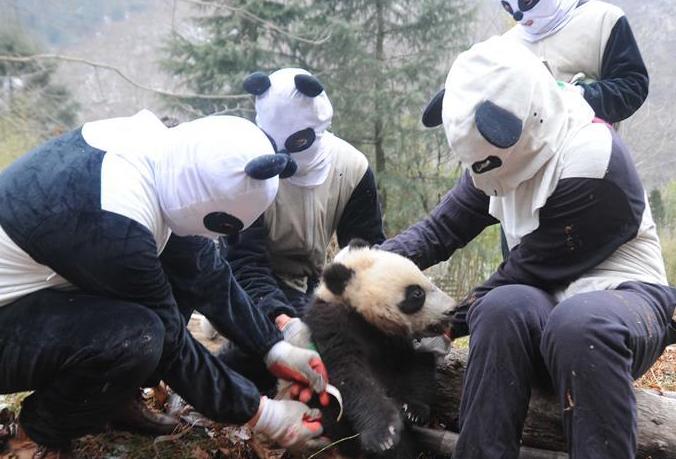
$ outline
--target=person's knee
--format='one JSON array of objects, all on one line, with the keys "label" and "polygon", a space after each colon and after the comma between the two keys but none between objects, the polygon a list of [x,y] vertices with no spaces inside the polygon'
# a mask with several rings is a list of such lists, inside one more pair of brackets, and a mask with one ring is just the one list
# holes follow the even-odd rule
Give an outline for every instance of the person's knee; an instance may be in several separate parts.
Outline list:
[{"label": "person's knee", "polygon": [[117,377],[141,382],[146,378],[151,375],[159,363],[162,356],[165,338],[165,328],[160,318],[151,310],[142,306],[138,306],[127,311],[121,311],[121,322],[116,349],[108,357],[111,362],[111,369],[117,373]]},{"label": "person's knee", "polygon": [[600,295],[588,294],[582,294],[563,301],[554,310],[550,316],[544,330],[540,349],[543,356],[550,365],[565,366],[575,366],[575,362],[591,362],[597,358],[607,359],[609,351],[616,355],[630,353],[626,343],[628,338],[626,328],[620,323],[613,321],[612,315],[603,311],[606,307],[604,299]]},{"label": "person's knee", "polygon": [[496,288],[488,293],[469,309],[468,320],[471,334],[485,330],[494,333],[499,333],[507,328],[539,329],[544,322],[546,315],[542,313],[551,309],[553,302],[550,296],[544,291],[526,285],[509,285]]}]

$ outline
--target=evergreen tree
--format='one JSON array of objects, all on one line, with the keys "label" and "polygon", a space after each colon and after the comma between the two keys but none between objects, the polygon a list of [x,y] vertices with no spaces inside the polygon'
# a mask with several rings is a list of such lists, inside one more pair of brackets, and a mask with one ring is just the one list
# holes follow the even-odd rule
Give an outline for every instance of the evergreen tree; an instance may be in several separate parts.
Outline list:
[{"label": "evergreen tree", "polygon": [[[182,78],[191,90],[207,93],[242,93],[241,83],[247,74],[257,70],[270,71],[287,66],[307,68],[322,80],[334,105],[335,113],[332,130],[368,155],[376,172],[385,206],[386,221],[391,230],[398,230],[432,208],[458,175],[441,131],[424,131],[419,117],[426,103],[441,87],[454,55],[469,44],[466,38],[472,15],[468,0],[301,0],[293,1],[238,0],[226,3],[213,0],[214,5],[222,6],[195,20],[200,32],[199,38],[173,37],[168,48],[167,68]],[[251,105],[226,105],[194,100],[192,107],[203,113],[234,109],[240,114],[251,114]]]}]

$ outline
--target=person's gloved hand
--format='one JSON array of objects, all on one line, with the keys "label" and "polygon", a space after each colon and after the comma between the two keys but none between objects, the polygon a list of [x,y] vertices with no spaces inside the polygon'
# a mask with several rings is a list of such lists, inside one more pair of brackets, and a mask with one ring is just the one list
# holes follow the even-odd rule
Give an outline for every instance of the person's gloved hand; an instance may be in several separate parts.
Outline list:
[{"label": "person's gloved hand", "polygon": [[302,348],[316,350],[311,340],[311,332],[308,326],[299,318],[292,318],[284,314],[280,314],[275,320],[276,325],[283,334],[284,340],[294,345]]},{"label": "person's gloved hand", "polygon": [[290,392],[291,396],[307,403],[312,397],[313,391],[319,394],[320,403],[324,406],[328,406],[330,401],[326,389],[328,382],[328,374],[325,366],[317,352],[295,346],[285,341],[280,341],[273,346],[265,357],[265,363],[269,371],[274,375],[279,378],[301,384],[294,386]]},{"label": "person's gloved hand", "polygon": [[265,396],[261,398],[258,414],[248,423],[254,432],[264,435],[284,448],[302,445],[312,439],[320,436],[323,432],[321,421],[321,412],[317,409],[312,409],[303,403],[291,400],[270,400]]}]

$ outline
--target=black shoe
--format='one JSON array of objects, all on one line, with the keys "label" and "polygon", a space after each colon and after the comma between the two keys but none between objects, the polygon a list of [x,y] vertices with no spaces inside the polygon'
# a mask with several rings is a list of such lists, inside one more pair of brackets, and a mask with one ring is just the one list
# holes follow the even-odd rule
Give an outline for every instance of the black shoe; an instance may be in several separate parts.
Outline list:
[{"label": "black shoe", "polygon": [[167,435],[172,433],[179,424],[179,420],[172,416],[153,410],[147,405],[143,399],[140,390],[138,394],[122,408],[111,422],[111,427],[114,429],[128,431],[134,433],[143,433],[151,435]]}]

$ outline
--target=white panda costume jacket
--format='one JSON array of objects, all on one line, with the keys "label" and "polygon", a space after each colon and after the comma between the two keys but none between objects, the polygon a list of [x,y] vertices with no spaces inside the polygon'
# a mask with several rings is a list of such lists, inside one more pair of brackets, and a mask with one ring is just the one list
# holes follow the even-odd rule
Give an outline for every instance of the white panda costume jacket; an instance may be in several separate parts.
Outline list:
[{"label": "white panda costume jacket", "polygon": [[342,248],[353,238],[360,238],[374,244],[385,240],[374,175],[364,155],[348,143],[328,131],[333,117],[333,107],[321,83],[304,69],[285,68],[268,75],[257,71],[244,81],[244,88],[255,97],[256,123],[275,143],[279,153],[288,154],[298,166],[293,176],[281,182],[277,198],[259,221],[242,233],[238,243],[228,247],[227,256],[237,280],[265,313],[272,317],[284,313],[295,316],[302,312],[302,305],[318,280],[326,259],[326,250],[335,232]]},{"label": "white panda costume jacket", "polygon": [[[662,286],[669,297],[674,295],[667,283],[660,245],[645,193],[628,149],[610,126],[595,118],[592,110],[577,91],[569,86],[560,87],[538,58],[521,45],[502,37],[494,37],[460,55],[450,70],[444,90],[433,99],[422,118],[428,127],[443,123],[451,148],[468,170],[428,217],[394,238],[385,242],[382,247],[408,257],[423,269],[449,258],[455,250],[464,246],[488,226],[500,222],[505,230],[510,251],[505,261],[485,283],[474,290],[464,303],[465,308],[494,288],[509,284],[530,285],[551,293],[560,300],[578,293],[615,288],[626,281],[638,281]],[[458,336],[469,332],[459,312],[453,331]]]},{"label": "white panda costume jacket", "polygon": [[629,117],[641,107],[648,95],[649,76],[627,18],[619,7],[599,0],[501,0],[501,5],[518,23],[504,35],[523,44],[544,61],[556,79],[566,82],[574,80],[583,89],[585,98],[594,110],[597,116],[611,123],[619,122]]},{"label": "white panda costume jacket", "polygon": [[289,161],[275,153],[265,134],[249,121],[234,117],[208,117],[167,129],[151,112],[143,111],[134,116],[93,122],[45,143],[6,168],[0,176],[0,310],[20,298],[43,289],[74,289],[93,295],[127,301],[149,307],[161,318],[166,330],[164,346],[176,352],[158,372],[171,387],[202,412],[216,419],[245,422],[255,414],[261,397],[254,385],[222,364],[191,337],[178,307],[182,302],[203,312],[220,331],[254,355],[263,356],[282,336],[272,323],[256,309],[235,281],[212,240],[218,235],[247,227],[266,209],[277,193],[280,173]]}]

